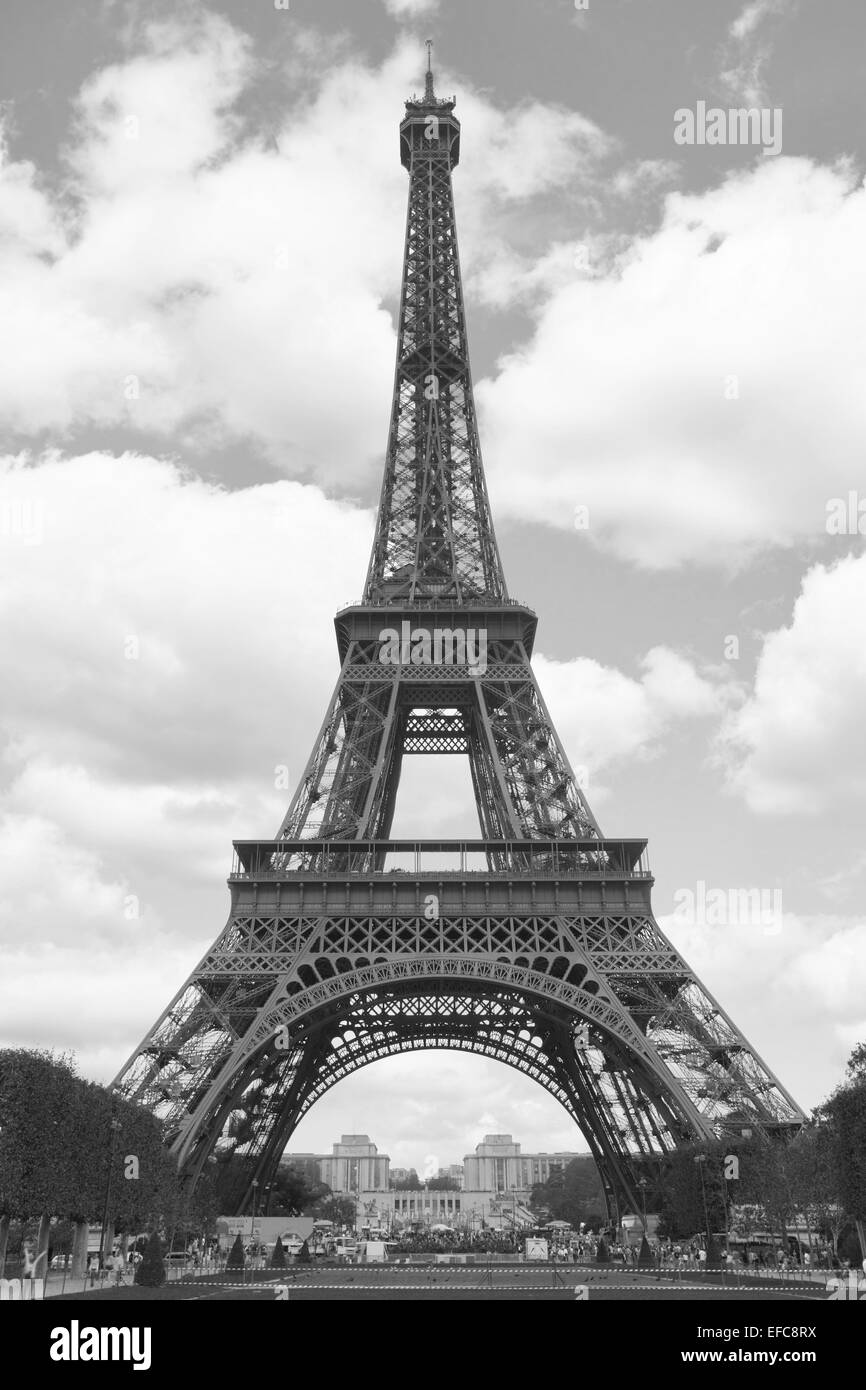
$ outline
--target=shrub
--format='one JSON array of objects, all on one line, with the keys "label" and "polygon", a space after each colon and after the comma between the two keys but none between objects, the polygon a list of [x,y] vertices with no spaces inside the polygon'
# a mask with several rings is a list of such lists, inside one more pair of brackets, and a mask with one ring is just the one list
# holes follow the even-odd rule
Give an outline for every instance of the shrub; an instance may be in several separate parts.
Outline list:
[{"label": "shrub", "polygon": [[228,1269],[243,1269],[245,1266],[245,1256],[242,1242],[240,1234],[238,1234],[232,1247],[229,1254],[226,1267]]},{"label": "shrub", "polygon": [[166,1281],[166,1273],[162,1253],[161,1243],[158,1234],[154,1231],[150,1236],[142,1258],[135,1271],[134,1281],[136,1285],[147,1287],[160,1287]]},{"label": "shrub", "polygon": [[645,1234],[642,1239],[638,1261],[638,1267],[643,1268],[653,1268],[655,1263],[653,1253]]}]

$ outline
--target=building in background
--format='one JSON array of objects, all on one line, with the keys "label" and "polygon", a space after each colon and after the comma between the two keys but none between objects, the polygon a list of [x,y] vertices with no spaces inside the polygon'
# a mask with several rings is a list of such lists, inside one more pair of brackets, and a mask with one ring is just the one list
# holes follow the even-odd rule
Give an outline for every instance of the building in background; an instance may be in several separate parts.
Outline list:
[{"label": "building in background", "polygon": [[394,1191],[386,1192],[360,1192],[357,1202],[356,1229],[362,1231],[365,1225],[376,1226],[390,1231],[420,1226],[476,1231],[486,1228],[509,1231],[533,1224],[535,1219],[518,1194],[460,1190],[416,1190]]},{"label": "building in background", "polygon": [[320,1181],[328,1186],[334,1194],[355,1194],[388,1191],[390,1184],[390,1158],[379,1154],[376,1146],[366,1134],[343,1135],[340,1142],[333,1145],[331,1154],[327,1155],[284,1153],[281,1163],[285,1165],[312,1161],[317,1164]]},{"label": "building in background", "polygon": [[459,1188],[463,1188],[464,1169],[462,1164],[453,1164],[446,1167],[440,1167],[436,1176],[440,1179],[448,1179],[455,1183]]},{"label": "building in background", "polygon": [[573,1152],[541,1153],[522,1154],[520,1144],[515,1142],[511,1134],[487,1135],[475,1150],[475,1154],[465,1156],[463,1167],[463,1185],[467,1190],[500,1193],[528,1194],[536,1184],[546,1183],[554,1169],[564,1170],[573,1159],[583,1156]]},{"label": "building in background", "polygon": [[438,1224],[479,1229],[483,1226],[505,1229],[531,1224],[532,1216],[526,1205],[533,1186],[547,1182],[552,1172],[585,1155],[569,1152],[523,1154],[511,1134],[487,1135],[463,1163],[439,1167],[438,1178],[450,1178],[456,1186],[450,1190],[429,1189],[422,1184],[418,1189],[396,1190],[395,1184],[408,1182],[416,1170],[409,1168],[391,1168],[389,1156],[380,1154],[367,1134],[343,1135],[330,1154],[283,1154],[283,1164],[314,1164],[318,1177],[333,1193],[351,1196],[356,1200],[356,1228],[391,1228],[395,1225]]}]

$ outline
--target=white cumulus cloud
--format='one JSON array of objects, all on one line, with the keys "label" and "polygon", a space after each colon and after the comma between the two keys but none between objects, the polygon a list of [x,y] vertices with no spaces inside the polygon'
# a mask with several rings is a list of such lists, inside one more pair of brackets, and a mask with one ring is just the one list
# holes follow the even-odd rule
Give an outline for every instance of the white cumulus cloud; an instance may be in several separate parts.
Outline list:
[{"label": "white cumulus cloud", "polygon": [[604,772],[633,757],[651,758],[660,752],[666,736],[686,720],[718,716],[726,697],[724,688],[698,672],[688,659],[668,648],[653,648],[641,659],[639,679],[585,657],[562,663],[538,655],[533,662],[540,687],[572,765],[592,804],[605,800]]},{"label": "white cumulus cloud", "polygon": [[789,626],[770,633],[764,640],[750,697],[728,717],[722,734],[721,753],[728,766],[730,785],[755,812],[819,816],[851,812],[862,815],[866,800],[866,726],[863,715],[866,704],[866,555],[850,555],[831,566],[817,565],[806,574]]},{"label": "white cumulus cloud", "polygon": [[439,4],[439,0],[382,0],[389,14],[400,20],[406,19],[410,20],[437,11]]},{"label": "white cumulus cloud", "polygon": [[[417,43],[403,38],[378,69],[350,59],[310,57],[312,71],[287,81],[288,95],[269,118],[249,116],[250,98],[263,68],[248,39],[224,19],[203,13],[145,27],[129,57],[93,73],[78,93],[60,181],[10,155],[7,141],[0,173],[0,423],[20,436],[51,430],[53,438],[76,439],[83,431],[123,429],[207,459],[216,446],[239,445],[285,474],[311,476],[350,491],[380,467],[396,346],[389,302],[398,292],[407,182],[393,147],[402,96],[418,83]],[[584,118],[535,101],[502,111],[467,87],[460,104],[472,132],[464,164],[472,195],[461,231],[467,270],[490,257],[489,230],[504,209],[559,186],[606,146],[600,130]]]},{"label": "white cumulus cloud", "polygon": [[663,224],[613,260],[573,274],[541,304],[533,339],[502,360],[498,374],[479,387],[485,446],[496,512],[573,531],[576,539],[648,568],[743,563],[763,551],[824,539],[827,497],[845,496],[863,475],[860,442],[866,430],[866,384],[859,305],[866,295],[866,269],[861,251],[866,229],[866,192],[847,167],[830,168],[786,157],[764,161],[708,193],[668,196]]}]

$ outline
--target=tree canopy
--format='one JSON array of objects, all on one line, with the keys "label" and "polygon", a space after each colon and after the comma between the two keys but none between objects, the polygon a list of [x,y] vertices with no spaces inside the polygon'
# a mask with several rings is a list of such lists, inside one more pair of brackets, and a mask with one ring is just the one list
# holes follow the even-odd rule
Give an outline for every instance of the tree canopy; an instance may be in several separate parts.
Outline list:
[{"label": "tree canopy", "polygon": [[[677,1239],[705,1231],[707,1216],[713,1232],[726,1230],[726,1224],[745,1237],[765,1229],[784,1238],[793,1224],[804,1220],[810,1230],[827,1238],[836,1251],[843,1231],[857,1225],[862,1251],[866,1256],[866,1043],[853,1049],[842,1083],[805,1126],[790,1137],[759,1134],[709,1145],[687,1146],[666,1157],[660,1169],[658,1201],[651,1202],[649,1209],[661,1211],[660,1233]],[[725,1179],[726,1158],[737,1159],[737,1178]],[[699,1170],[694,1158],[704,1154]]]},{"label": "tree canopy", "polygon": [[330,1188],[320,1181],[315,1163],[293,1161],[287,1164],[281,1164],[271,1185],[266,1210],[273,1215],[299,1216],[312,1209],[318,1201],[330,1194]]},{"label": "tree canopy", "polygon": [[422,1189],[422,1183],[418,1175],[416,1170],[412,1167],[405,1178],[394,1180],[392,1184],[393,1189],[397,1191],[418,1191]]},{"label": "tree canopy", "polygon": [[200,1228],[216,1214],[209,1211],[212,1192],[208,1175],[198,1184],[194,1200],[184,1196],[175,1162],[165,1146],[162,1124],[149,1112],[112,1094],[108,1089],[78,1077],[71,1057],[44,1051],[9,1049],[0,1052],[0,1212],[20,1219],[37,1218],[43,1213],[74,1221],[101,1221],[111,1174],[111,1212],[116,1228],[134,1233],[149,1228],[158,1218],[174,1229],[190,1225]]},{"label": "tree canopy", "polygon": [[833,1159],[839,1198],[852,1219],[859,1223],[861,1246],[864,1240],[863,1226],[866,1221],[866,1042],[855,1047],[848,1061],[845,1079],[821,1109],[820,1114],[830,1126],[834,1140]]},{"label": "tree canopy", "polygon": [[594,1160],[589,1155],[573,1159],[565,1168],[553,1168],[547,1182],[533,1186],[530,1201],[530,1208],[551,1220],[565,1220],[577,1228],[581,1223],[596,1228],[607,1224],[605,1197],[600,1176]]}]

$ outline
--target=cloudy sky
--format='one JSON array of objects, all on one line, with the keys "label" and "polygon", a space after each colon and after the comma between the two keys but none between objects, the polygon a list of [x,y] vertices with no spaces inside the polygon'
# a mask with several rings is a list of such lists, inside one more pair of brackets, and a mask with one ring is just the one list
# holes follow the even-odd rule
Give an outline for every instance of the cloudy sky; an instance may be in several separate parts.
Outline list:
[{"label": "cloudy sky", "polygon": [[[338,669],[331,617],[362,589],[387,430],[407,184],[396,141],[403,100],[421,87],[426,35],[435,37],[439,92],[456,93],[464,138],[455,189],[486,470],[510,591],[540,612],[537,675],[605,833],[649,837],[658,919],[802,1105],[819,1103],[866,1032],[866,458],[864,7],[859,0],[593,0],[460,0],[213,0],[210,4],[11,0],[2,16],[0,219],[0,819],[0,1043],[74,1050],[85,1075],[110,1080],[225,922],[231,839],[272,836],[308,754]],[[335,1088],[300,1126],[291,1148],[326,1150],[342,1131],[368,1131],[396,1165],[456,1162],[488,1131],[512,1131],[528,1150],[583,1147],[567,1118],[544,1092],[505,1068],[454,1053],[380,1062]],[[476,832],[467,771],[412,758],[398,802],[395,833]],[[755,104],[781,114],[782,150],[674,142],[676,110]],[[680,908],[699,883],[732,896],[750,888],[783,895],[780,928],[690,920]]]}]

